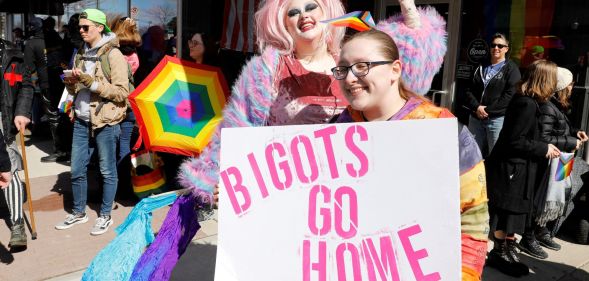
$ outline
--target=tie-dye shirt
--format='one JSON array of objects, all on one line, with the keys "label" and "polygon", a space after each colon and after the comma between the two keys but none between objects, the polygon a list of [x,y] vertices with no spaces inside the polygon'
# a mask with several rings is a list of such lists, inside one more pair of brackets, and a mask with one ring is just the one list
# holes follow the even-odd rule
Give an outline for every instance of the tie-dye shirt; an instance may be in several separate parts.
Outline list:
[{"label": "tie-dye shirt", "polygon": [[[459,158],[460,180],[461,187],[460,192],[461,232],[462,254],[462,280],[480,280],[487,251],[487,244],[489,229],[489,218],[487,201],[485,169],[481,153],[472,135],[465,126],[459,125]],[[447,109],[438,107],[420,97],[412,97],[406,103],[401,110],[391,117],[388,121],[399,120],[425,119],[436,118],[451,118],[455,117]],[[337,123],[365,122],[363,115],[360,111],[353,110],[350,106],[337,118]]]}]

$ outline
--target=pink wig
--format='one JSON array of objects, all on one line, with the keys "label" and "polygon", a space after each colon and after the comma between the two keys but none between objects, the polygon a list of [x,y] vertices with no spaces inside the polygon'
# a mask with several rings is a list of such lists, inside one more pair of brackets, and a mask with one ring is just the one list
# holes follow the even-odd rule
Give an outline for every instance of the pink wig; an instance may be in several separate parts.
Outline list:
[{"label": "pink wig", "polygon": [[[287,6],[291,0],[267,0],[262,2],[255,15],[255,21],[257,41],[258,47],[261,53],[268,46],[275,48],[281,53],[286,54],[290,54],[294,52],[294,42],[287,30],[284,22]],[[332,54],[339,54],[340,45],[345,33],[345,28],[337,27],[330,25],[325,25],[324,34],[329,52]],[[323,10],[325,19],[329,19],[341,16],[346,12],[340,0],[315,0]]]}]

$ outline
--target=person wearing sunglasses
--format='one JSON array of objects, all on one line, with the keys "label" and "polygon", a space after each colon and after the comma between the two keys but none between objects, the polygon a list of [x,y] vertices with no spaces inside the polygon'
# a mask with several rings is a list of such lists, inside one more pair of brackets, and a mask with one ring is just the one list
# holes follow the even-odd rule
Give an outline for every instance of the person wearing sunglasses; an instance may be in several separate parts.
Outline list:
[{"label": "person wearing sunglasses", "polygon": [[[84,42],[83,47],[78,51],[71,74],[65,77],[64,82],[69,93],[74,96],[74,109],[72,118],[74,123],[71,158],[71,174],[72,190],[74,202],[72,214],[67,215],[66,219],[54,227],[60,231],[88,221],[88,217],[85,211],[87,198],[87,167],[94,150],[98,150],[99,165],[103,180],[103,196],[99,216],[89,234],[98,235],[105,233],[114,222],[110,216],[118,182],[116,165],[117,161],[116,150],[120,130],[119,123],[125,119],[127,110],[127,98],[129,91],[128,63],[119,49],[119,41],[117,37],[108,27],[106,16],[102,11],[95,9],[86,9],[79,15],[79,31]],[[108,61],[110,68],[110,73],[102,69],[104,56]]]},{"label": "person wearing sunglasses", "polygon": [[490,60],[488,64],[480,65],[475,71],[470,89],[465,94],[465,107],[470,110],[469,127],[470,131],[474,134],[476,141],[485,157],[490,154],[498,138],[502,127],[506,109],[515,92],[515,85],[522,78],[517,65],[512,61],[506,58],[509,48],[509,42],[504,34],[497,33],[492,38],[490,46]]}]

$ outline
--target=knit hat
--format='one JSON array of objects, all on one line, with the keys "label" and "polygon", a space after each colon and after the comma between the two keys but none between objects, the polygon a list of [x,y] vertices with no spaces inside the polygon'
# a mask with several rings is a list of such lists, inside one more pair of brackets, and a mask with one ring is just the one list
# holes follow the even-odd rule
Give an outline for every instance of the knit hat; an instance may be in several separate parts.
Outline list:
[{"label": "knit hat", "polygon": [[572,81],[573,83],[573,74],[568,69],[560,67],[558,67],[557,72],[557,86],[555,92],[561,91],[562,90],[568,86]]},{"label": "knit hat", "polygon": [[107,33],[111,32],[111,31],[107,24],[106,15],[101,11],[97,9],[85,9],[80,15],[80,19],[87,19],[96,23],[103,25],[104,27],[105,32]]},{"label": "knit hat", "polygon": [[36,31],[41,29],[43,24],[43,22],[41,18],[36,17],[32,17],[29,22],[29,30],[32,31]]}]

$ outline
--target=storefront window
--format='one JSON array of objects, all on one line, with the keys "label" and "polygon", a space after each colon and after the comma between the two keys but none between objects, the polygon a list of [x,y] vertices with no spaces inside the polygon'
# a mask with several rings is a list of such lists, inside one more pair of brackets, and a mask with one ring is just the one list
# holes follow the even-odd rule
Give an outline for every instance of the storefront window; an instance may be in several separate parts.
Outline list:
[{"label": "storefront window", "polygon": [[138,23],[141,34],[142,33],[146,32],[149,27],[154,26],[159,26],[165,29],[165,34],[173,34],[172,26],[175,26],[174,22],[178,12],[177,9],[177,0],[131,0],[131,9],[134,17]]},{"label": "storefront window", "polygon": [[135,82],[138,84],[150,73],[165,55],[175,56],[176,52],[176,33],[177,5],[177,0],[132,0],[130,8],[131,13],[131,17],[137,21],[142,39],[142,44],[138,51],[140,59],[140,65],[135,75]]},{"label": "storefront window", "polygon": [[128,15],[128,1],[126,0],[100,0],[98,3],[98,8],[103,11],[104,11],[107,16],[107,18],[111,18],[112,16],[119,15],[124,15],[124,16]]}]

